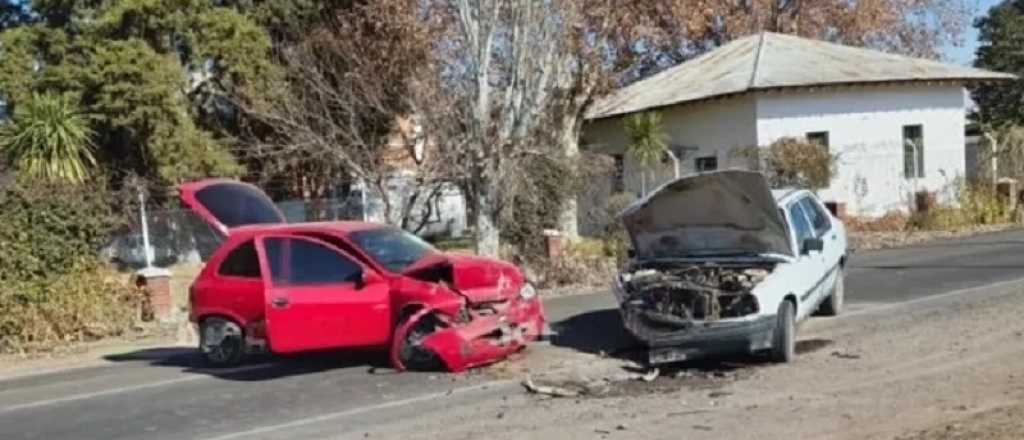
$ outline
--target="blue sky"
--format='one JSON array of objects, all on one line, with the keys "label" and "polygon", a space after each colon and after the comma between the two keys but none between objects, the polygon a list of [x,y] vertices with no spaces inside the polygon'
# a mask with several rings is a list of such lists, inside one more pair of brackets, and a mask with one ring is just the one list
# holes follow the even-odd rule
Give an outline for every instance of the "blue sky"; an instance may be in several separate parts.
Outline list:
[{"label": "blue sky", "polygon": [[[961,64],[969,65],[973,62],[975,50],[978,44],[977,40],[978,36],[977,30],[970,26],[964,36],[963,44],[959,47],[954,47],[950,46],[945,49],[945,56],[951,61]],[[989,9],[1000,2],[1002,0],[967,0],[968,6],[972,7],[976,17],[985,15]],[[970,22],[973,24],[973,17]]]}]

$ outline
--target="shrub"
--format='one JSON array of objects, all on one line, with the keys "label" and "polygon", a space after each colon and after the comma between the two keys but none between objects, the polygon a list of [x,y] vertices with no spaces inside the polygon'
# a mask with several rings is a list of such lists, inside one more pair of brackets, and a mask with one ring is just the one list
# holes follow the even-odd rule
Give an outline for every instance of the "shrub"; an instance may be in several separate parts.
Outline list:
[{"label": "shrub", "polygon": [[1012,213],[1008,210],[1006,202],[991,185],[978,184],[972,185],[956,182],[956,202],[952,204],[933,207],[925,211],[915,213],[910,222],[915,229],[932,230],[953,229],[966,226],[1004,223],[1009,221]]},{"label": "shrub", "polygon": [[73,186],[20,181],[0,190],[0,255],[5,256],[0,261],[0,284],[38,279],[73,272],[83,267],[91,267],[97,265],[97,251],[107,240],[111,231],[121,222],[111,209],[112,201],[109,193],[100,185]]},{"label": "shrub", "polygon": [[98,258],[98,250],[106,241],[111,230],[120,223],[111,209],[112,203],[108,192],[101,185],[74,186],[20,181],[0,189],[0,255],[4,255],[0,262],[0,351],[37,350],[64,343],[88,340],[121,333],[138,317],[139,294],[124,278],[103,265]]},{"label": "shrub", "polygon": [[0,352],[40,351],[75,342],[83,342],[122,334],[134,324],[140,315],[141,296],[138,290],[128,284],[124,275],[103,267],[94,267],[43,279],[0,286]]},{"label": "shrub", "polygon": [[783,138],[765,147],[756,146],[740,148],[734,151],[732,155],[749,160],[752,168],[764,172],[772,187],[803,187],[815,189],[828,187],[835,172],[835,166],[836,156],[829,153],[828,149],[818,144],[797,138]]}]

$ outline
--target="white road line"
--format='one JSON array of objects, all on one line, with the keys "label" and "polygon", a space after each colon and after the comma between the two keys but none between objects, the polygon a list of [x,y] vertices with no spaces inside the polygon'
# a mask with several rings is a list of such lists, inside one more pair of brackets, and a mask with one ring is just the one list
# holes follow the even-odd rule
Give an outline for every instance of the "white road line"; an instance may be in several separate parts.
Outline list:
[{"label": "white road line", "polygon": [[[841,318],[866,314],[870,314],[914,304],[919,303],[938,300],[946,298],[975,293],[982,291],[992,290],[1017,285],[1024,288],[1024,277],[990,284],[959,289],[954,290],[938,294],[920,297],[904,301],[878,305],[842,314],[836,318]],[[858,303],[851,303],[852,306]]]},{"label": "white road line", "polygon": [[[4,407],[0,407],[0,414],[70,402],[84,400],[152,388],[210,378],[215,377],[200,373],[193,373],[192,375],[166,380],[85,393],[9,406]],[[217,372],[226,374],[245,372],[265,368],[269,364],[260,364],[242,367]]]},{"label": "white road line", "polygon": [[442,399],[451,395],[466,393],[487,388],[514,384],[514,381],[506,380],[501,380],[455,389],[449,391],[432,393],[424,395],[362,407],[296,420],[289,422],[261,427],[249,430],[232,433],[206,439],[207,440],[227,440],[250,437],[296,427],[370,412],[438,399]]}]

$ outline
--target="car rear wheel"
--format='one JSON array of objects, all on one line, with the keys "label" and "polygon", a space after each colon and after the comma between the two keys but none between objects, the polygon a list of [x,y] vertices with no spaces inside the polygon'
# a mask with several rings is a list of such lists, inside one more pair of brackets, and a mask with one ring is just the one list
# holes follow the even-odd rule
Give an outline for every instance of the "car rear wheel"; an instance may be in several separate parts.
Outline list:
[{"label": "car rear wheel", "polygon": [[780,305],[777,314],[777,321],[774,332],[771,356],[772,360],[777,363],[789,363],[795,358],[795,308],[793,302],[785,299]]},{"label": "car rear wheel", "polygon": [[820,308],[821,314],[827,316],[836,316],[841,313],[844,301],[844,272],[841,266],[837,269],[836,278],[830,295],[822,304]]},{"label": "car rear wheel", "polygon": [[235,366],[241,363],[244,356],[244,335],[240,326],[229,319],[218,317],[210,317],[203,320],[200,325],[200,337],[199,348],[205,362],[209,367],[222,368]]}]

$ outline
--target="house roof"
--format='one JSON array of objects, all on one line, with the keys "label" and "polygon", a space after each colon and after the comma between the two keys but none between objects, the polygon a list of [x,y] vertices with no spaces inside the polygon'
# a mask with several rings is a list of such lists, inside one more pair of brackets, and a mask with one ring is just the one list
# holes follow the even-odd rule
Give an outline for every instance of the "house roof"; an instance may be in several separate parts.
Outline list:
[{"label": "house roof", "polygon": [[712,51],[618,90],[594,103],[586,114],[587,119],[598,119],[677,104],[761,90],[836,85],[857,85],[900,82],[939,81],[967,82],[1016,79],[1014,75],[892,54],[873,50],[842,45],[788,35],[765,32],[735,40]]}]

